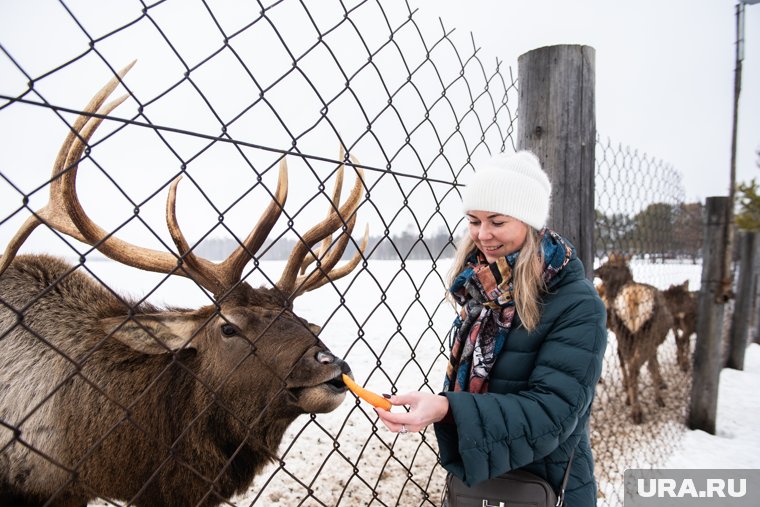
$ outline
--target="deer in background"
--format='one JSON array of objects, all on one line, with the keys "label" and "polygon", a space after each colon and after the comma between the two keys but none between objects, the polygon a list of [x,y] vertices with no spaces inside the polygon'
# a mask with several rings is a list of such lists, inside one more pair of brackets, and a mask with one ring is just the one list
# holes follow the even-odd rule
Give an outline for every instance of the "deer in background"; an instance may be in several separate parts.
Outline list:
[{"label": "deer in background", "polygon": [[675,284],[671,286],[663,292],[667,305],[674,319],[673,330],[677,348],[677,361],[680,368],[683,372],[688,372],[691,362],[691,352],[690,339],[692,334],[696,332],[697,320],[697,302],[696,292],[688,291],[689,281],[687,280],[680,284]]},{"label": "deer in background", "polygon": [[[333,355],[316,335],[320,329],[294,314],[292,299],[354,270],[367,246],[367,231],[357,254],[343,266],[336,267],[354,228],[363,185],[361,169],[346,202],[340,206],[340,185],[336,184],[329,216],[300,237],[275,288],[254,288],[242,280],[244,268],[263,243],[281,213],[287,194],[287,164],[282,159],[274,197],[248,236],[228,258],[219,264],[194,256],[177,222],[175,206],[178,178],[171,184],[167,201],[167,224],[178,253],[152,250],[125,242],[102,230],[83,210],[76,193],[77,167],[87,143],[104,118],[127,97],[103,105],[131,65],[98,92],[72,126],[54,163],[48,204],[30,217],[9,243],[0,264],[0,505],[84,506],[95,497],[126,501],[135,506],[215,506],[247,488],[257,473],[276,456],[284,431],[301,414],[333,411],[344,400],[346,389],[340,374],[351,372],[347,363]],[[97,249],[107,257],[131,267],[190,278],[213,294],[214,303],[198,309],[162,309],[119,296],[72,264],[48,255],[16,255],[22,244],[40,222]],[[298,275],[308,256],[320,257],[316,268]],[[342,226],[344,230],[334,243],[329,237]],[[313,253],[310,248],[322,240],[326,246]]]},{"label": "deer in background", "polygon": [[639,377],[641,367],[646,363],[654,384],[655,400],[660,407],[665,405],[660,390],[666,387],[661,375],[657,355],[657,348],[666,339],[668,331],[673,327],[673,317],[668,309],[662,292],[650,285],[635,282],[626,259],[614,254],[608,261],[595,270],[594,274],[603,281],[603,299],[607,308],[607,326],[616,336],[618,353],[626,396],[626,403],[631,406],[631,418],[635,424],[643,423],[643,414],[639,398]]}]

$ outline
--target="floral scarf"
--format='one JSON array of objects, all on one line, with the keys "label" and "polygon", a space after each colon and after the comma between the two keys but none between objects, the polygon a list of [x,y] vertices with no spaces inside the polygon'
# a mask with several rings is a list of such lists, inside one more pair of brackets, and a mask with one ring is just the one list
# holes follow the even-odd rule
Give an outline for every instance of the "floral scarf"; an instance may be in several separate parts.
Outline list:
[{"label": "floral scarf", "polygon": [[[461,314],[456,318],[450,334],[451,348],[444,386],[445,391],[466,391],[478,393],[487,392],[489,373],[505,342],[515,316],[514,290],[512,273],[521,252],[517,251],[489,264],[480,251],[467,258],[464,270],[457,276],[449,290],[462,308]],[[544,262],[543,278],[546,285],[566,266],[574,254],[573,246],[552,230],[545,228],[539,232]]]}]

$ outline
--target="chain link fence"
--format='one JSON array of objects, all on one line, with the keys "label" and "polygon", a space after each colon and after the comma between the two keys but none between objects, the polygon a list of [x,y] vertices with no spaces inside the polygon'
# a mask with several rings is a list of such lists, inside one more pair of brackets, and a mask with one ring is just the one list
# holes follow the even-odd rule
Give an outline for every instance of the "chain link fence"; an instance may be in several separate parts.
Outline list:
[{"label": "chain link fence", "polygon": [[[609,140],[597,139],[595,189],[596,205],[595,246],[596,268],[614,255],[624,255],[636,282],[649,284],[663,291],[685,283],[689,292],[699,291],[701,274],[701,254],[703,227],[702,203],[685,203],[680,173],[665,162]],[[611,333],[605,360],[604,376],[598,387],[592,422],[592,443],[599,465],[600,502],[606,505],[622,505],[622,480],[625,469],[664,466],[679,444],[685,428],[691,384],[691,372],[683,370],[678,361],[678,346],[672,331],[656,351],[664,385],[657,385],[647,368],[642,368],[639,389],[644,417],[643,424],[634,424],[627,406],[615,336]],[[656,403],[657,390],[664,402],[664,408]],[[689,338],[687,357],[691,357],[693,346]]]},{"label": "chain link fence", "polygon": [[[349,187],[364,169],[357,228],[347,248],[346,259],[358,249],[362,224],[367,223],[371,236],[358,267],[349,275],[294,299],[294,313],[321,327],[320,340],[350,365],[357,382],[377,392],[440,391],[448,349],[446,335],[455,312],[442,297],[455,241],[464,231],[460,205],[460,181],[491,153],[515,150],[517,79],[501,62],[483,63],[474,41],[460,42],[443,23],[437,33],[424,33],[408,4],[374,1],[311,3],[285,0],[268,3],[232,2],[57,2],[43,6],[15,3],[0,23],[0,132],[8,148],[0,154],[0,239],[6,245],[25,220],[44,206],[52,184],[49,168],[77,115],[98,88],[128,62],[138,62],[120,84],[127,101],[109,114],[81,157],[77,189],[83,207],[108,232],[134,244],[177,255],[164,220],[171,181],[181,175],[176,212],[190,248],[198,256],[219,262],[238,246],[276,194],[277,165],[285,156],[289,165],[288,197],[280,218],[243,274],[250,286],[272,286],[286,267],[287,256],[335,203],[330,192],[343,163]],[[380,426],[372,409],[350,397],[331,413],[302,415],[286,429],[270,463],[258,470],[253,484],[225,495],[221,478],[233,468],[244,442],[230,442],[233,456],[215,473],[202,473],[187,459],[183,471],[204,486],[204,502],[232,505],[439,505],[444,478],[432,429],[399,437]],[[688,280],[698,288],[700,243],[691,226],[701,218],[699,206],[684,203],[679,175],[664,163],[600,140],[597,146],[597,262],[616,252],[631,254],[635,278],[662,288]],[[659,350],[667,389],[665,411],[650,407],[652,385],[644,385],[645,424],[633,425],[625,415],[617,357],[611,340],[591,427],[602,505],[622,505],[622,472],[627,468],[660,464],[673,451],[682,432],[688,377],[675,368],[675,346],[670,340]],[[66,236],[44,220],[20,252],[56,254],[72,262],[70,272],[85,273],[112,294],[134,294],[138,303],[194,308],[216,303],[206,288],[183,277],[138,270],[106,259],[98,250]],[[89,378],[75,357],[68,378],[19,413],[0,413],[0,466],[19,448],[66,472],[67,484],[77,484],[110,435],[93,435],[81,462],[62,463],[26,433],[32,421],[53,409],[69,382],[84,381],[106,398],[115,386]],[[95,499],[90,505],[140,504],[177,457],[171,443],[159,445],[164,460],[121,500]],[[0,353],[7,346],[34,300],[20,306],[1,293]],[[131,425],[132,413],[110,403],[83,405],[75,407],[86,419],[107,412],[114,427]],[[257,425],[277,415],[266,405],[256,416]],[[86,494],[104,498],[106,489],[84,484]],[[41,343],[51,342],[42,329],[26,326]],[[63,486],[41,504],[66,500]],[[97,356],[107,346],[104,340],[84,355]],[[63,288],[63,280],[52,280],[46,294]],[[143,428],[139,437],[151,441],[151,430]],[[126,485],[131,470],[117,472]],[[176,430],[185,436],[196,423]],[[256,357],[271,366],[270,357]]]}]

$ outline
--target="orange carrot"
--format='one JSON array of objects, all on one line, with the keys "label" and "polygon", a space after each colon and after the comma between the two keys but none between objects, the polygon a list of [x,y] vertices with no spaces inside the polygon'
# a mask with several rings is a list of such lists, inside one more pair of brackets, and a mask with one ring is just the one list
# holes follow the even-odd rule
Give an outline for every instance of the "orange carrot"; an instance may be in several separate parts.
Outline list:
[{"label": "orange carrot", "polygon": [[390,411],[392,406],[391,402],[383,397],[360,386],[346,374],[342,374],[342,379],[346,385],[355,395],[376,407],[381,408],[387,411]]}]

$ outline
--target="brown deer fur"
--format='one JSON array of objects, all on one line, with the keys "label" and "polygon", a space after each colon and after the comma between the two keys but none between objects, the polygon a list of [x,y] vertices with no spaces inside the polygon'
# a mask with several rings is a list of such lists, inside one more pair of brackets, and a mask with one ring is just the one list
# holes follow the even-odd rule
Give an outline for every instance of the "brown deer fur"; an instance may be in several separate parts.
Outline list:
[{"label": "brown deer fur", "polygon": [[[239,249],[219,265],[193,256],[174,217],[175,181],[168,197],[167,224],[184,263],[178,264],[178,254],[151,251],[111,237],[101,239],[101,231],[82,210],[75,192],[76,169],[83,150],[100,121],[86,116],[95,111],[104,118],[116,105],[100,106],[120,81],[116,78],[95,97],[75,123],[54,166],[49,203],[29,219],[11,241],[0,261],[0,506],[82,507],[96,497],[125,501],[136,506],[214,506],[245,490],[265,464],[274,459],[286,428],[300,414],[332,411],[344,400],[346,390],[340,375],[351,371],[346,363],[333,355],[315,334],[319,329],[293,314],[292,298],[353,270],[366,246],[366,237],[352,261],[333,271],[354,225],[362,185],[360,175],[347,202],[302,236],[304,244],[296,248],[275,288],[254,288],[240,279],[244,267],[278,218],[287,190],[287,169],[283,159],[275,199]],[[24,240],[42,220],[58,231],[97,247],[105,256],[134,267],[190,277],[214,294],[214,303],[198,309],[163,309],[123,298],[77,267],[49,255],[15,255]],[[329,247],[320,250],[321,267],[299,277],[297,273],[311,247],[321,241]],[[332,247],[327,237],[343,225],[346,229]],[[337,183],[333,208],[337,208],[339,189]]]},{"label": "brown deer fur", "polygon": [[691,363],[690,342],[691,335],[696,332],[697,318],[697,301],[696,292],[688,290],[689,283],[688,280],[680,284],[675,284],[671,286],[663,292],[667,305],[674,319],[673,332],[675,337],[677,348],[677,361],[682,372],[688,372]]},{"label": "brown deer fur", "polygon": [[665,303],[662,292],[650,285],[635,282],[625,259],[615,256],[595,270],[595,275],[601,279],[604,287],[603,292],[608,315],[607,326],[616,336],[617,346],[627,403],[631,405],[631,416],[634,423],[639,424],[643,421],[643,414],[639,399],[639,377],[641,368],[646,362],[655,387],[655,400],[658,405],[665,406],[659,389],[665,387],[659,368],[657,357],[657,349],[665,339],[673,324],[673,318]]},{"label": "brown deer fur", "polygon": [[[0,505],[40,505],[52,497],[51,505],[82,505],[96,496],[133,501],[134,505],[156,506],[214,505],[247,487],[257,472],[274,457],[285,429],[300,413],[333,411],[344,399],[345,389],[338,377],[350,368],[331,354],[275,290],[255,289],[243,283],[221,303],[220,312],[212,305],[195,310],[161,310],[121,299],[87,275],[54,257],[19,255],[0,279],[0,292],[4,303],[0,309],[0,420]],[[164,340],[175,333],[188,344],[175,350],[140,352],[124,342],[143,339],[149,348],[153,335]],[[221,329],[230,324],[240,332],[227,338]],[[23,321],[18,319],[17,309],[23,309]],[[124,323],[120,330],[112,331],[118,322]],[[6,424],[18,429],[18,436]]]}]

